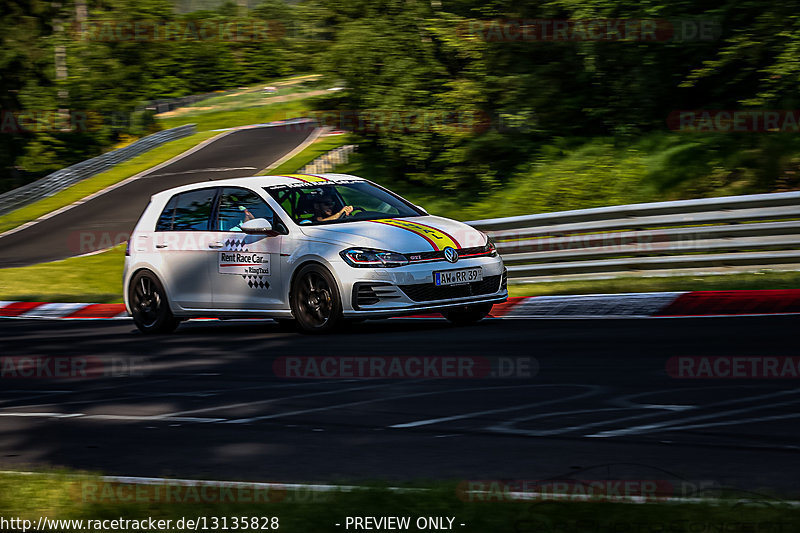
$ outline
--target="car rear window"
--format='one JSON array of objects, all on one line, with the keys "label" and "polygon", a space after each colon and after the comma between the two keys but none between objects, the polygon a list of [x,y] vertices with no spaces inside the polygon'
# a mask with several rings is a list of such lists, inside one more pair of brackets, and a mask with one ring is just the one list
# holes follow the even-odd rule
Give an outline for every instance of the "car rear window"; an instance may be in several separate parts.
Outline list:
[{"label": "car rear window", "polygon": [[156,226],[156,231],[208,231],[210,218],[216,193],[216,188],[210,188],[180,193],[171,199],[160,216]]}]

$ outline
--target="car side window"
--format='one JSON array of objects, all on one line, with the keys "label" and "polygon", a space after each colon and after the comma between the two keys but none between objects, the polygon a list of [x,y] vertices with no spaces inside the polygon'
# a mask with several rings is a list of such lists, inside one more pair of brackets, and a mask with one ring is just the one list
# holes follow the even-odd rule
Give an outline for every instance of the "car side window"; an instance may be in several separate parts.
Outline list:
[{"label": "car side window", "polygon": [[155,231],[171,231],[173,223],[176,203],[179,195],[174,195],[169,201],[162,212],[156,224]]},{"label": "car side window", "polygon": [[263,199],[252,191],[241,188],[223,188],[220,198],[218,211],[213,230],[218,231],[241,231],[240,225],[246,221],[258,218],[264,218],[276,227],[274,212]]},{"label": "car side window", "polygon": [[214,188],[184,192],[179,195],[176,202],[173,219],[172,231],[207,231],[209,228],[209,222],[216,192]]}]

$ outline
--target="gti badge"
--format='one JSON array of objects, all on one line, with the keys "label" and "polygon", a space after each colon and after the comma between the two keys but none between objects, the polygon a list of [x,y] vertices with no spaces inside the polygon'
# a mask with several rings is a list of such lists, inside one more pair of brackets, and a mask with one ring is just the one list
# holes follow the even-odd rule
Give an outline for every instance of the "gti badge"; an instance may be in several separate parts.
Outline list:
[{"label": "gti badge", "polygon": [[459,257],[457,252],[454,248],[450,247],[446,247],[444,250],[444,256],[447,261],[451,263],[455,263],[458,261]]}]

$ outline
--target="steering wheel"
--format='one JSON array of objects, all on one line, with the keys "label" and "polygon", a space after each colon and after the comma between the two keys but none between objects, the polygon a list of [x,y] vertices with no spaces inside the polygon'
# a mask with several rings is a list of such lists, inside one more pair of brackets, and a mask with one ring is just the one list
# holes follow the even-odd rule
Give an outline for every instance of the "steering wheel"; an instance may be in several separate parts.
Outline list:
[{"label": "steering wheel", "polygon": [[367,210],[361,207],[354,207],[350,214],[343,213],[341,217],[339,218],[346,218],[351,217],[357,212],[364,212]]}]

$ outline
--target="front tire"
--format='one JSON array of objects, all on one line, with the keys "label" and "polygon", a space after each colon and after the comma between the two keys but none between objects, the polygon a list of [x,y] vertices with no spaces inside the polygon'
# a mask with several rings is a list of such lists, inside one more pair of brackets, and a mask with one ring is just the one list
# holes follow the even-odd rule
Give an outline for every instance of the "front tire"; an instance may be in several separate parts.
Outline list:
[{"label": "front tire", "polygon": [[462,306],[445,310],[441,313],[447,320],[456,325],[467,325],[476,323],[488,316],[494,304],[488,303],[486,304],[475,304]]},{"label": "front tire", "polygon": [[163,285],[153,273],[148,271],[141,271],[134,276],[129,287],[129,301],[135,326],[144,334],[158,334],[171,333],[176,329],[180,322],[171,312]]},{"label": "front tire", "polygon": [[311,264],[302,268],[295,277],[291,293],[291,306],[293,315],[302,331],[310,333],[322,333],[332,331],[342,320],[342,305],[338,289],[335,280],[328,270],[321,265]]}]

